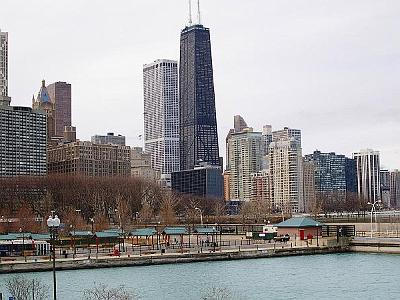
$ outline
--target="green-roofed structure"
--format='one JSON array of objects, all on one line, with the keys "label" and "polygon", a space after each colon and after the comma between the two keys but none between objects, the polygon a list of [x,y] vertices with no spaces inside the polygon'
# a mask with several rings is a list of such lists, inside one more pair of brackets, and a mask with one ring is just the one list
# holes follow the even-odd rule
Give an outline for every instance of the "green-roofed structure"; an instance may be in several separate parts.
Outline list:
[{"label": "green-roofed structure", "polygon": [[51,237],[50,239],[50,234],[46,233],[47,234],[32,234],[31,236],[33,240],[40,241],[50,241]]},{"label": "green-roofed structure", "polygon": [[162,234],[170,236],[173,235],[187,235],[188,233],[187,229],[184,227],[165,227],[162,233]]},{"label": "green-roofed structure", "polygon": [[132,245],[134,242],[134,238],[136,238],[136,243],[137,245],[142,244],[150,245],[154,245],[154,236],[156,236],[157,242],[158,245],[159,238],[157,230],[154,228],[139,228],[134,230],[129,233],[130,237],[132,237]]},{"label": "green-roofed structure", "polygon": [[165,227],[162,233],[164,235],[164,239],[166,243],[167,246],[169,246],[171,238],[171,236],[174,236],[174,239],[175,243],[179,243],[179,242],[176,238],[176,236],[179,236],[180,238],[180,243],[182,246],[183,242],[183,236],[188,234],[188,232],[186,228],[184,227]]},{"label": "green-roofed structure", "polygon": [[157,235],[157,231],[153,228],[139,228],[132,231],[131,231],[129,235],[135,237],[148,237],[150,236]]},{"label": "green-roofed structure", "polygon": [[314,237],[321,234],[321,229],[323,225],[322,223],[316,221],[311,218],[307,217],[294,217],[284,221],[276,225],[278,229],[278,235],[288,235],[294,237],[298,237],[302,240],[306,239],[310,237]]}]

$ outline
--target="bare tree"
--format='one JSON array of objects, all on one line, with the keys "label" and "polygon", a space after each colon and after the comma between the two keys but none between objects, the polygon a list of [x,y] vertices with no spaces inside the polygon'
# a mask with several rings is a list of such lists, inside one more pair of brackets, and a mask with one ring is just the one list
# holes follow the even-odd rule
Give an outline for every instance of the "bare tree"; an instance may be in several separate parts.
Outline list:
[{"label": "bare tree", "polygon": [[85,289],[83,293],[84,299],[89,300],[130,300],[137,299],[137,296],[131,291],[127,290],[124,286],[120,286],[115,288],[111,288],[104,284],[95,284],[93,288]]},{"label": "bare tree", "polygon": [[28,203],[24,202],[17,212],[17,215],[19,219],[19,221],[18,225],[21,230],[25,232],[25,231],[38,232],[40,229],[40,225],[37,221],[36,223],[36,218],[35,214],[28,204]]},{"label": "bare tree", "polygon": [[107,217],[107,216],[102,213],[96,213],[93,219],[94,221],[94,230],[97,231],[101,231],[109,228],[109,220]]},{"label": "bare tree", "polygon": [[13,296],[15,300],[26,300],[30,299],[43,300],[48,299],[49,287],[41,282],[40,280],[36,279],[28,279],[20,275],[16,275],[6,280],[5,285],[9,293]]},{"label": "bare tree", "polygon": [[222,200],[215,200],[215,202],[213,205],[214,214],[215,220],[216,222],[221,223],[223,219],[223,215],[224,217],[226,214],[226,205],[224,201]]},{"label": "bare tree", "polygon": [[86,229],[87,225],[80,212],[75,210],[76,209],[69,209],[65,214],[63,220],[64,218],[64,222],[67,226],[67,228],[70,228],[74,230],[82,230]]},{"label": "bare tree", "polygon": [[151,221],[152,218],[154,214],[154,211],[149,202],[144,200],[142,206],[142,207],[139,213],[140,222],[143,224],[146,224]]},{"label": "bare tree", "polygon": [[163,224],[167,225],[176,224],[176,208],[179,200],[170,192],[166,192],[161,202],[160,209],[160,216]]},{"label": "bare tree", "polygon": [[131,208],[129,205],[127,198],[123,197],[120,193],[116,197],[117,211],[119,222],[121,229],[123,229],[130,223],[131,215]]}]

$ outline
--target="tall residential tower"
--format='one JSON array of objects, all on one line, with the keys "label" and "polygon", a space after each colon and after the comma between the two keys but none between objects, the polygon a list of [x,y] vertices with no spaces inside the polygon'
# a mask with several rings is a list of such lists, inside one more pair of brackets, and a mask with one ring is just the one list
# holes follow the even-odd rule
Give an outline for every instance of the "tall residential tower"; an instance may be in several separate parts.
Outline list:
[{"label": "tall residential tower", "polygon": [[62,137],[64,132],[65,126],[71,126],[71,84],[64,82],[56,82],[47,86],[47,90],[52,102],[54,103],[55,115],[55,136]]},{"label": "tall residential tower", "polygon": [[162,59],[149,64],[144,65],[143,70],[144,104],[144,136],[145,152],[151,154],[151,167],[160,174],[163,181],[168,185],[170,184],[171,173],[179,170],[179,114],[177,61]]},{"label": "tall residential tower", "polygon": [[6,32],[2,32],[0,29],[0,106],[3,102],[4,105],[9,105],[11,100],[8,96],[8,33]]},{"label": "tall residential tower", "polygon": [[286,127],[284,129],[272,132],[272,141],[269,145],[268,156],[268,160],[271,182],[271,198],[273,202],[273,208],[283,211],[296,213],[304,211],[306,206],[303,194],[303,163],[301,143],[301,131],[297,129],[293,129]]},{"label": "tall residential tower", "polygon": [[379,151],[374,151],[370,149],[362,150],[357,153],[353,153],[353,157],[356,161],[357,175],[357,180],[358,194],[368,201],[372,203],[381,200],[380,193],[380,160]]}]

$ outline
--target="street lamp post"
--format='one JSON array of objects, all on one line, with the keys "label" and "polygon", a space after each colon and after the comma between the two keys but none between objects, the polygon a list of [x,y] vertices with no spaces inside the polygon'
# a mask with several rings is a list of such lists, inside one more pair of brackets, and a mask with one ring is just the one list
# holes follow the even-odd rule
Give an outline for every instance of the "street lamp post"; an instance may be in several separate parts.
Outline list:
[{"label": "street lamp post", "polygon": [[49,216],[48,220],[47,221],[47,225],[49,228],[50,235],[52,248],[53,268],[53,299],[55,300],[57,299],[56,290],[56,282],[55,261],[55,241],[57,237],[58,231],[58,229],[60,225],[60,220],[57,215],[53,216]]},{"label": "street lamp post", "polygon": [[196,211],[197,209],[200,213],[200,217],[201,225],[203,225],[203,219],[202,210],[200,208],[196,207],[195,208]]},{"label": "street lamp post", "polygon": [[370,236],[372,239],[373,235],[373,214],[375,214],[375,224],[377,221],[376,210],[376,206],[378,206],[381,202],[380,198],[379,200],[374,200],[374,202],[373,203],[369,202],[366,203],[369,205],[371,205],[371,209],[370,224]]},{"label": "street lamp post", "polygon": [[22,228],[19,228],[19,231],[22,235],[22,239],[23,243],[22,247],[23,245],[22,250],[22,254],[24,257],[24,261],[26,262],[25,247],[25,242],[24,231],[23,233]]},{"label": "street lamp post", "polygon": [[91,226],[92,235],[94,232],[94,218],[90,218]]}]

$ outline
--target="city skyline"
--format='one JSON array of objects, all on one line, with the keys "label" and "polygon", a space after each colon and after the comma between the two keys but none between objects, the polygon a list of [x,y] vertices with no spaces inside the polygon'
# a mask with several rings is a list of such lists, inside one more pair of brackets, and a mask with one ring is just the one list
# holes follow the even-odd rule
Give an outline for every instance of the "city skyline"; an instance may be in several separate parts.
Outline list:
[{"label": "city skyline", "polygon": [[[233,1],[231,14],[221,18],[217,11],[229,2],[214,3],[202,1],[202,23],[211,29],[213,44],[213,58],[220,153],[224,154],[224,139],[229,130],[233,115],[240,113],[255,129],[271,123],[276,128],[287,126],[301,129],[303,134],[303,154],[311,153],[316,149],[325,152],[333,151],[348,156],[364,148],[380,150],[382,167],[390,169],[400,168],[399,155],[399,142],[390,137],[399,135],[399,107],[396,100],[399,92],[396,82],[399,70],[394,68],[393,57],[397,57],[400,47],[398,41],[390,39],[399,21],[395,17],[394,8],[400,6],[395,2],[385,1],[386,5],[364,0],[362,13],[356,4],[317,4],[312,8],[299,4],[292,5],[290,9],[283,4],[261,3],[244,5]],[[101,24],[104,13],[101,8],[93,8],[95,13],[88,16],[79,12],[89,4],[74,2],[67,8],[45,1],[51,11],[67,10],[58,20],[52,16],[34,23],[34,34],[24,25],[41,5],[27,4],[23,12],[10,1],[6,1],[0,14],[2,31],[9,32],[9,94],[12,98],[12,105],[29,105],[31,95],[37,90],[37,82],[44,78],[47,82],[66,81],[72,84],[74,124],[78,127],[78,137],[85,141],[97,132],[119,132],[127,137],[127,145],[143,145],[137,137],[143,133],[143,117],[138,106],[142,104],[141,73],[143,64],[158,58],[179,59],[179,32],[187,22],[187,4],[184,0],[165,4],[161,1],[129,4],[123,8],[111,7],[113,13]],[[133,21],[127,20],[128,15],[155,8],[154,23],[142,32],[135,30],[143,18]],[[112,43],[103,47],[97,47],[104,36],[114,32]],[[63,40],[65,33],[79,25],[81,29]],[[43,48],[37,45],[48,38],[57,40]],[[78,19],[74,26],[64,21],[71,16]],[[239,13],[241,26],[230,26]],[[150,34],[162,33],[157,39],[151,39]],[[313,27],[314,22],[319,22],[318,30]],[[101,121],[112,116],[109,123]],[[87,115],[97,116],[88,121]],[[89,31],[94,34],[87,39]],[[179,16],[171,19],[170,14]],[[99,72],[102,67],[107,72]]]}]

